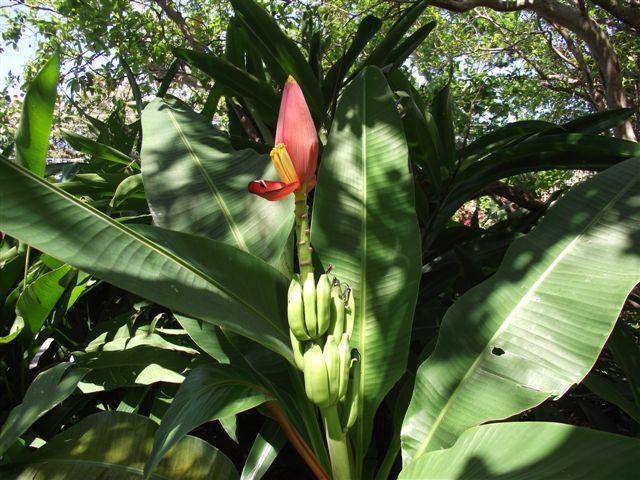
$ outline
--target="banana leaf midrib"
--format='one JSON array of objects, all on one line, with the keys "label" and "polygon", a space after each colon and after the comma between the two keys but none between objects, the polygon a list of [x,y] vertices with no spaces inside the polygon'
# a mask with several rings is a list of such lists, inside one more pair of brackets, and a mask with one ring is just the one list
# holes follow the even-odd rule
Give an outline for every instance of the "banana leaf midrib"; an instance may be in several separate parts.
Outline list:
[{"label": "banana leaf midrib", "polygon": [[184,132],[175,118],[173,111],[169,110],[168,114],[174,127],[188,151],[190,156],[200,171],[207,185],[211,191],[212,196],[218,204],[223,215],[237,244],[238,248],[244,251],[249,252],[243,236],[234,220],[230,210],[215,185],[215,184],[207,172]]}]

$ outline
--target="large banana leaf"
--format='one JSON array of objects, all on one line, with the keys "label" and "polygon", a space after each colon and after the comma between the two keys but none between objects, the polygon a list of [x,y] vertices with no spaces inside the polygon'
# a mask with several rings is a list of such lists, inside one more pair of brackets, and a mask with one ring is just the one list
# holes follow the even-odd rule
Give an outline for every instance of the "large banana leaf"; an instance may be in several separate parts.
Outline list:
[{"label": "large banana leaf", "polygon": [[498,480],[556,480],[562,478],[600,480],[636,478],[638,471],[637,461],[640,454],[640,440],[564,424],[523,422],[514,422],[481,426],[466,431],[452,448],[431,452],[408,464],[400,474],[400,479],[443,480]]},{"label": "large banana leaf", "polygon": [[549,122],[537,120],[525,120],[511,123],[490,132],[480,137],[464,147],[461,153],[462,159],[461,169],[465,168],[476,161],[510,145],[518,142],[534,134],[558,127],[554,124]]},{"label": "large banana leaf", "polygon": [[15,141],[17,162],[37,175],[44,176],[46,163],[46,156],[49,144],[49,138],[53,121],[53,112],[55,105],[59,71],[60,55],[55,53],[29,85],[25,96],[21,118]]},{"label": "large banana leaf", "polygon": [[99,278],[174,310],[221,326],[259,342],[293,362],[289,338],[284,325],[287,280],[274,269],[256,257],[228,245],[204,238],[157,228],[140,226],[135,230],[117,222],[15,164],[0,157],[0,230]]},{"label": "large banana leaf", "polygon": [[450,446],[465,429],[488,421],[505,418],[535,406],[547,399],[559,397],[574,384],[580,382],[593,366],[614,324],[628,293],[640,279],[640,257],[637,248],[640,232],[640,157],[616,165],[572,190],[552,209],[534,231],[511,245],[498,271],[492,278],[467,292],[449,310],[443,320],[435,351],[418,369],[413,397],[403,424],[403,458],[407,462],[433,450]]},{"label": "large banana leaf", "polygon": [[[38,478],[93,479],[118,480],[139,480],[142,476],[144,464],[150,453],[156,424],[146,417],[122,412],[103,412],[87,417],[54,438],[27,460],[25,464],[13,468],[7,477],[22,480]],[[231,480],[239,477],[235,467],[228,458],[214,447],[199,438],[188,436],[181,439],[160,463],[150,478],[160,480],[170,479],[193,480]]]},{"label": "large banana leaf", "polygon": [[417,294],[421,262],[419,233],[415,212],[412,181],[409,169],[406,143],[392,94],[381,71],[375,67],[368,67],[345,91],[339,103],[321,165],[312,218],[311,241],[324,266],[334,265],[333,273],[353,290],[356,304],[356,320],[351,346],[358,348],[362,361],[360,420],[350,433],[355,442],[356,464],[360,466],[369,441],[374,415],[381,400],[405,370],[412,317]]},{"label": "large banana leaf", "polygon": [[229,141],[205,119],[180,102],[156,99],[145,108],[142,118],[143,133],[142,160],[142,173],[147,197],[155,223],[159,226],[216,239],[269,260],[280,258],[293,224],[293,201],[270,202],[248,193],[247,186],[250,181],[263,178],[273,179],[277,176],[267,155],[260,155],[249,149],[237,151],[232,148]]}]

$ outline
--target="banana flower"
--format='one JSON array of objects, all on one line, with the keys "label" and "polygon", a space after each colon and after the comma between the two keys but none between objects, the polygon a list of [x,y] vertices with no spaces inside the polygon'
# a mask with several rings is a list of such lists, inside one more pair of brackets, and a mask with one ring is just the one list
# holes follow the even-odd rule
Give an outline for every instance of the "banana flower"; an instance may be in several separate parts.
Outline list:
[{"label": "banana flower", "polygon": [[292,193],[308,193],[314,188],[316,181],[315,171],[317,166],[319,146],[317,132],[310,112],[301,89],[293,77],[289,76],[283,90],[276,130],[275,145],[270,154],[271,159],[281,181],[265,180],[258,180],[250,182],[248,188],[250,192],[272,201],[280,200]]}]

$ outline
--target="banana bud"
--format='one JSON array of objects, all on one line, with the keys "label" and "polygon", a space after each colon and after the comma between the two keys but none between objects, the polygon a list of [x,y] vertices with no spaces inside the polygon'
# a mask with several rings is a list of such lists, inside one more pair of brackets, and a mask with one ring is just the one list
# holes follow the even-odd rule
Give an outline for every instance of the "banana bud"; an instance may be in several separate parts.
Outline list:
[{"label": "banana bud", "polygon": [[305,347],[304,343],[299,340],[294,334],[292,330],[289,330],[290,339],[293,351],[295,363],[298,369],[304,372],[304,355]]},{"label": "banana bud", "polygon": [[349,382],[349,370],[351,362],[351,353],[349,343],[349,338],[348,334],[344,333],[338,345],[338,352],[340,360],[339,385],[338,394],[338,400],[343,400],[346,395]]},{"label": "banana bud", "polygon": [[361,365],[360,356],[356,348],[351,351],[351,377],[349,382],[345,399],[345,403],[342,417],[343,421],[343,431],[346,433],[355,423],[359,414],[359,397],[361,370]]},{"label": "banana bud", "polygon": [[305,324],[304,308],[303,303],[303,290],[301,285],[297,278],[293,278],[290,285],[288,293],[288,319],[289,327],[291,331],[299,341],[306,341],[311,339],[311,338]]},{"label": "banana bud", "polygon": [[330,280],[326,274],[322,274],[319,278],[316,288],[316,295],[317,307],[316,311],[317,315],[317,323],[318,337],[324,335],[329,328],[331,321],[331,292],[332,288]]},{"label": "banana bud", "polygon": [[323,351],[319,345],[313,344],[304,354],[304,375],[305,391],[308,399],[321,408],[325,408],[332,405],[329,384],[329,379]]},{"label": "banana bud", "polygon": [[345,327],[345,331],[351,338],[353,331],[355,319],[355,301],[354,296],[352,291],[348,288],[346,294],[347,298],[345,300],[346,305],[344,309],[345,313],[345,321],[346,325]]},{"label": "banana bud", "polygon": [[336,286],[331,289],[331,296],[330,327],[329,329],[331,334],[337,338],[341,337],[344,331],[345,323],[345,310],[344,303],[339,291],[339,287]]},{"label": "banana bud", "polygon": [[307,332],[312,339],[317,339],[319,336],[316,309],[316,286],[314,276],[311,271],[304,280],[302,288],[302,295],[304,307],[304,319]]},{"label": "banana bud", "polygon": [[323,352],[329,381],[329,394],[332,405],[336,403],[339,397],[341,361],[336,338],[332,335],[327,336]]}]

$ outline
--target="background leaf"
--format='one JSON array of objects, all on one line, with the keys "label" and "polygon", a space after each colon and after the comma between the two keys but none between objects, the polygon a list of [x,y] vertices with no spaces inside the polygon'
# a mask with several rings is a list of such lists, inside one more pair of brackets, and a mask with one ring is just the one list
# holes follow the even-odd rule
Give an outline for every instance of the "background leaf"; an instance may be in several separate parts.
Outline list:
[{"label": "background leaf", "polygon": [[54,54],[45,65],[28,87],[24,102],[15,144],[16,150],[16,162],[23,166],[39,176],[44,176],[50,134],[53,121],[53,112],[55,105],[59,71],[60,58],[58,54]]},{"label": "background leaf", "polygon": [[253,0],[231,0],[232,5],[238,17],[247,29],[253,41],[253,45],[260,53],[267,65],[277,63],[284,74],[279,77],[272,75],[278,83],[284,85],[287,75],[292,75],[299,83],[311,112],[316,120],[321,118],[324,114],[324,105],[321,87],[313,71],[295,42],[284,34],[273,17]]},{"label": "background leaf", "polygon": [[174,445],[190,431],[203,423],[236,414],[254,407],[271,398],[267,394],[260,392],[252,377],[235,366],[216,364],[200,366],[192,370],[178,391],[175,398],[163,418],[155,437],[153,448],[147,460],[145,468],[146,479],[167,452]]},{"label": "background leaf", "polygon": [[76,278],[75,272],[68,264],[42,275],[29,284],[21,293],[16,304],[16,314],[22,318],[27,332],[32,338],[42,327],[45,321],[48,318],[67,289]]},{"label": "background leaf", "polygon": [[[14,478],[22,480],[38,478],[93,478],[121,480],[136,480],[141,478],[144,463],[150,453],[156,425],[152,420],[142,416],[121,412],[104,412],[92,415],[55,437],[28,459],[26,465],[13,469]],[[214,447],[199,438],[187,436],[175,445],[158,465],[152,479],[211,480],[230,480],[238,478],[238,474],[230,460]]]},{"label": "background leaf", "polygon": [[130,156],[110,146],[70,131],[64,131],[64,139],[76,150],[96,158],[113,163],[132,167],[137,169],[138,165],[134,162]]},{"label": "background leaf", "polygon": [[10,412],[0,434],[0,456],[4,453],[31,425],[49,410],[68,397],[76,388],[78,384],[90,369],[80,368],[73,368],[67,374],[67,369],[73,365],[70,363],[61,363],[39,374],[31,384],[24,397],[23,402]]},{"label": "background leaf", "polygon": [[259,79],[225,59],[209,54],[179,48],[175,50],[176,55],[213,78],[216,82],[217,88],[223,87],[223,91],[250,101],[259,113],[262,119],[270,126],[276,126],[279,98],[277,92],[266,82]]},{"label": "background leaf", "polygon": [[254,442],[245,462],[241,475],[241,480],[258,480],[263,477],[266,472],[276,458],[282,447],[286,444],[287,440],[278,424],[274,420],[266,419]]}]

